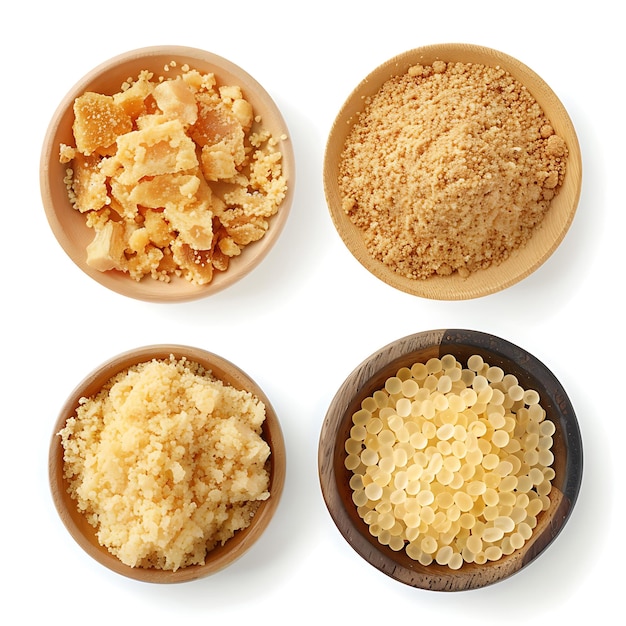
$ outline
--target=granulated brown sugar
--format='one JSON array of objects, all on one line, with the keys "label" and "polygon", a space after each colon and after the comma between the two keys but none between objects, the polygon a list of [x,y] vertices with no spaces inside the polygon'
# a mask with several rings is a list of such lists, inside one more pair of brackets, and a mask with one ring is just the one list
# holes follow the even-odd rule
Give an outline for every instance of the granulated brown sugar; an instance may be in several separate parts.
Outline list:
[{"label": "granulated brown sugar", "polygon": [[405,74],[389,79],[377,93],[367,99],[346,141],[339,165],[339,186],[345,212],[361,231],[369,254],[401,275],[417,280],[457,272],[461,277],[504,261],[513,251],[525,244],[544,217],[564,180],[568,148],[528,90],[503,69],[474,64],[434,62],[431,66],[412,66]]}]

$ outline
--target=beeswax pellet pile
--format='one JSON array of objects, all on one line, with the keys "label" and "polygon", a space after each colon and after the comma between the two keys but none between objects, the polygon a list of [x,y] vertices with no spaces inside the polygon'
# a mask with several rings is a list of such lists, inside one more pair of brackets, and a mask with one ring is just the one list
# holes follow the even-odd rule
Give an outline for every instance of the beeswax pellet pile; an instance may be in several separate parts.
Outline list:
[{"label": "beeswax pellet pile", "polygon": [[516,377],[488,364],[478,355],[470,356],[465,367],[450,354],[402,368],[386,381],[384,387],[363,400],[360,409],[353,414],[350,435],[345,445],[345,467],[353,473],[350,482],[357,511],[378,541],[396,551],[405,550],[409,557],[426,566],[434,562],[456,570],[465,562],[481,564],[499,559],[522,547],[531,536],[539,514],[550,506],[550,493],[554,476],[552,447],[555,425],[547,418],[536,390],[522,388]]}]

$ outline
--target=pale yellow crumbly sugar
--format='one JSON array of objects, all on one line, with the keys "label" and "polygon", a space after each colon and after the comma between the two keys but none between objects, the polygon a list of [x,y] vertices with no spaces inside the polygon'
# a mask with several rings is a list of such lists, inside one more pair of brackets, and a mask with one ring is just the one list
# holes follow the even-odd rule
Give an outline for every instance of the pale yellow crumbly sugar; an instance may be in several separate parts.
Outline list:
[{"label": "pale yellow crumbly sugar", "polygon": [[465,563],[481,563],[498,560],[520,548],[531,538],[539,514],[549,508],[554,470],[552,449],[555,424],[547,418],[536,389],[524,390],[514,376],[488,364],[478,355],[471,355],[465,368],[452,354],[400,369],[384,386],[362,401],[361,408],[353,414],[350,435],[345,444],[345,467],[352,472],[350,483],[358,513],[378,541],[396,551],[405,550],[408,556],[424,565],[435,562],[457,570]]},{"label": "pale yellow crumbly sugar", "polygon": [[[166,76],[178,64],[172,63],[164,68],[165,75],[157,77],[147,71],[140,72],[136,79],[128,78],[113,96],[88,92],[77,98],[74,104],[75,119],[73,129],[76,146],[60,145],[59,162],[70,164],[65,180],[72,205],[83,214],[100,213],[106,219],[89,219],[88,223],[94,230],[94,238],[87,251],[87,264],[101,271],[118,270],[139,281],[147,276],[166,283],[174,276],[181,276],[195,284],[210,283],[216,271],[227,271],[231,258],[240,255],[244,247],[265,235],[287,192],[287,182],[277,141],[263,125],[238,85],[218,85],[213,73],[203,74],[184,65],[177,76]],[[157,228],[143,226],[150,212],[163,215]]]},{"label": "pale yellow crumbly sugar", "polygon": [[207,552],[228,540],[235,532],[248,526],[260,503],[269,497],[269,475],[266,465],[271,451],[261,435],[266,412],[263,403],[249,393],[238,390],[216,379],[197,363],[172,357],[165,360],[155,360],[131,367],[112,378],[96,396],[82,399],[76,413],[59,433],[64,449],[64,474],[69,484],[69,492],[95,529],[100,543],[127,565],[172,570],[204,562]]},{"label": "pale yellow crumbly sugar", "polygon": [[503,69],[474,64],[436,62],[431,66],[415,66],[404,74],[388,80],[377,93],[368,98],[347,139],[340,161],[339,185],[344,211],[362,232],[369,254],[401,275],[417,280],[457,272],[461,277],[506,260],[513,250],[525,245],[546,214],[564,179],[568,151],[564,140],[556,135],[547,117],[529,92]]}]

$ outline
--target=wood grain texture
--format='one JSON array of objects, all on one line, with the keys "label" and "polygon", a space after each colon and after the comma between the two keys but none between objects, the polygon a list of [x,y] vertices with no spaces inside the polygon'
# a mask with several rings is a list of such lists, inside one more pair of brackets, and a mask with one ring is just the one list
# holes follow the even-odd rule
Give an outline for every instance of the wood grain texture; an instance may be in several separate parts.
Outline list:
[{"label": "wood grain texture", "polygon": [[[264,259],[276,242],[282,232],[292,205],[295,186],[295,157],[287,126],[276,104],[262,86],[244,70],[226,59],[206,51],[183,46],[155,46],[129,51],[104,62],[79,80],[69,91],[60,103],[51,120],[45,136],[40,159],[40,184],[42,201],[49,224],[60,245],[76,265],[88,276],[110,290],[138,300],[167,303],[197,300],[222,291],[248,274]],[[288,182],[288,190],[277,214],[270,219],[270,228],[262,239],[245,247],[240,256],[233,258],[227,272],[217,272],[210,285],[196,286],[183,278],[177,278],[168,283],[148,279],[137,282],[124,273],[116,271],[100,272],[86,264],[86,248],[93,238],[93,231],[86,226],[85,217],[71,207],[64,179],[67,165],[59,163],[59,144],[74,145],[72,126],[74,118],[73,101],[87,90],[113,95],[129,77],[135,77],[143,70],[150,70],[157,76],[163,75],[163,68],[173,61],[179,69],[185,65],[204,73],[214,72],[219,84],[239,85],[257,115],[261,115],[264,128],[269,130],[276,139],[283,158],[282,162],[283,170]],[[172,68],[167,76],[176,76]]]},{"label": "wood grain texture", "polygon": [[[270,523],[282,497],[286,474],[286,451],[281,425],[271,403],[261,388],[240,369],[232,363],[217,355],[194,347],[178,345],[153,345],[126,352],[111,359],[86,377],[73,391],[62,408],[54,427],[50,443],[48,468],[51,493],[56,508],[63,523],[74,540],[94,559],[112,571],[132,579],[154,583],[176,583],[190,581],[216,573],[244,555],[259,538]],[[75,412],[81,397],[88,397],[96,393],[111,377],[130,366],[156,358],[167,359],[171,353],[178,358],[185,357],[202,365],[217,378],[237,389],[249,391],[265,404],[266,418],[263,428],[263,437],[270,447],[271,453],[268,463],[270,478],[270,498],[262,502],[249,527],[237,533],[223,545],[217,547],[209,553],[205,564],[186,567],[175,572],[143,568],[131,568],[123,563],[98,542],[95,530],[87,521],[67,492],[68,486],[63,474],[63,449],[60,438],[57,434]]]},{"label": "wood grain texture", "polygon": [[[507,578],[537,558],[556,538],[569,518],[581,485],[583,465],[582,444],[578,423],[572,406],[562,386],[546,366],[523,349],[493,335],[469,330],[452,329],[429,331],[402,338],[382,348],[355,368],[338,390],[330,405],[321,429],[318,452],[318,466],[321,489],[329,512],[340,533],[358,554],[370,564],[391,577],[410,586],[439,591],[456,591],[480,588]],[[457,572],[436,564],[423,566],[409,558],[404,551],[396,552],[381,544],[371,535],[352,502],[349,482],[351,474],[344,466],[345,452],[344,444],[349,436],[352,413],[360,407],[362,399],[383,386],[385,380],[400,368],[433,357],[440,357],[447,353],[454,354],[458,360],[465,360],[473,354],[481,354],[486,361],[518,376],[520,383],[538,390],[548,416],[558,427],[554,437],[555,473],[550,509],[540,515],[533,536],[522,548],[498,561],[484,565],[466,564]]]},{"label": "wood grain texture", "polygon": [[[533,272],[545,262],[559,245],[570,227],[578,205],[582,181],[582,163],[578,139],[572,122],[565,108],[551,88],[533,71],[521,62],[501,52],[484,47],[466,44],[440,44],[410,50],[391,59],[374,70],[354,89],[338,113],[327,140],[323,169],[325,194],[331,217],[340,236],[354,257],[377,278],[399,290],[426,298],[444,300],[462,300],[476,298],[502,290],[518,282]],[[394,76],[405,73],[409,67],[418,63],[429,64],[437,60],[463,62],[502,67],[527,88],[544,110],[557,133],[565,139],[569,148],[569,155],[564,183],[542,223],[526,246],[514,251],[509,258],[500,265],[476,272],[464,279],[456,274],[446,277],[435,276],[424,280],[412,280],[398,274],[371,256],[365,247],[361,233],[344,212],[338,182],[339,165],[344,144],[366,97],[375,94],[384,82]]]}]

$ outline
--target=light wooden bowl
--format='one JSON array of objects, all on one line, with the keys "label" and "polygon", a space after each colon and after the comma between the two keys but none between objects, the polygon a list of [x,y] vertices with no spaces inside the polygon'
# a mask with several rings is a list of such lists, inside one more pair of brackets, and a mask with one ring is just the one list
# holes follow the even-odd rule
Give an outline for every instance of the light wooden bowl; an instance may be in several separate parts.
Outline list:
[{"label": "light wooden bowl", "polygon": [[[396,289],[425,298],[444,300],[460,300],[476,298],[502,290],[522,280],[543,264],[561,243],[574,217],[580,195],[582,176],[581,154],[575,129],[565,108],[550,88],[536,73],[519,61],[499,51],[471,44],[441,44],[417,48],[403,53],[389,60],[370,73],[352,92],[340,110],[332,127],[327,142],[323,171],[325,194],[332,219],[340,237],[354,257],[373,275]],[[503,263],[474,273],[465,279],[456,274],[446,277],[434,276],[424,280],[413,280],[400,275],[372,257],[365,247],[360,231],[343,211],[338,181],[338,174],[342,151],[347,137],[367,97],[375,94],[390,77],[403,74],[414,64],[430,64],[437,60],[478,64],[501,67],[526,86],[547,115],[556,131],[568,143],[569,155],[564,183],[543,222],[526,246],[517,250]]]},{"label": "light wooden bowl", "polygon": [[[65,96],[53,115],[44,139],[40,161],[40,183],[42,199],[46,215],[54,235],[66,253],[83,272],[102,285],[113,291],[138,300],[167,303],[196,300],[216,293],[235,283],[251,272],[266,256],[277,241],[286,222],[292,204],[295,184],[295,165],[293,148],[286,124],[276,104],[262,86],[242,69],[228,60],[207,51],[181,46],[154,46],[126,52],[104,62],[79,80]],[[64,180],[66,165],[59,163],[59,143],[74,145],[72,129],[74,100],[88,90],[106,94],[115,94],[127,77],[136,77],[141,70],[148,69],[158,76],[162,75],[164,66],[176,62],[176,69],[170,68],[166,76],[176,76],[184,64],[201,72],[213,72],[219,85],[232,84],[240,86],[246,98],[252,105],[256,114],[261,115],[263,127],[271,131],[283,156],[283,170],[288,182],[288,192],[276,215],[271,218],[269,230],[262,239],[247,246],[240,256],[233,258],[227,271],[216,272],[211,284],[196,287],[182,278],[163,283],[146,277],[138,283],[125,274],[117,271],[100,272],[86,264],[86,248],[93,238],[93,231],[86,226],[84,215],[73,209],[69,201]]]},{"label": "light wooden bowl", "polygon": [[[176,583],[190,581],[216,573],[228,566],[245,554],[260,537],[269,524],[279,504],[283,490],[286,472],[286,450],[280,423],[272,406],[262,389],[239,368],[222,357],[198,348],[180,345],[152,345],[123,353],[107,361],[86,377],[72,392],[59,413],[52,435],[49,452],[49,479],[53,500],[61,520],[73,538],[88,555],[107,568],[126,577],[150,583]],[[270,497],[262,502],[250,525],[237,533],[223,545],[218,546],[208,553],[205,564],[185,567],[174,572],[156,569],[128,567],[98,542],[95,530],[78,509],[76,503],[67,492],[67,482],[63,475],[63,447],[58,433],[64,426],[68,418],[75,414],[80,398],[94,395],[113,376],[131,365],[151,360],[168,358],[172,354],[178,358],[185,357],[202,365],[213,372],[214,376],[235,388],[249,391],[266,405],[266,417],[262,433],[271,450],[268,465],[270,476]]]},{"label": "light wooden bowl", "polygon": [[[370,564],[387,575],[409,586],[438,591],[457,591],[481,588],[511,576],[536,559],[555,539],[569,518],[581,485],[583,465],[582,441],[574,410],[561,384],[543,363],[523,349],[495,336],[475,331],[451,329],[422,332],[398,340],[378,350],[357,367],[343,383],[332,401],[322,426],[319,444],[318,460],[321,489],[328,511],[341,534],[355,551]],[[542,406],[556,426],[553,445],[555,478],[550,496],[552,503],[550,509],[540,514],[531,539],[521,548],[510,555],[482,565],[465,563],[458,571],[436,564],[424,566],[408,557],[404,550],[397,552],[381,544],[369,531],[364,521],[360,518],[352,501],[352,492],[349,482],[352,473],[343,466],[346,455],[344,445],[349,436],[354,411],[360,408],[362,400],[384,385],[385,380],[404,366],[442,356],[449,353],[464,363],[471,354],[480,354],[485,361],[517,376],[522,386],[535,389],[540,393]]]}]

